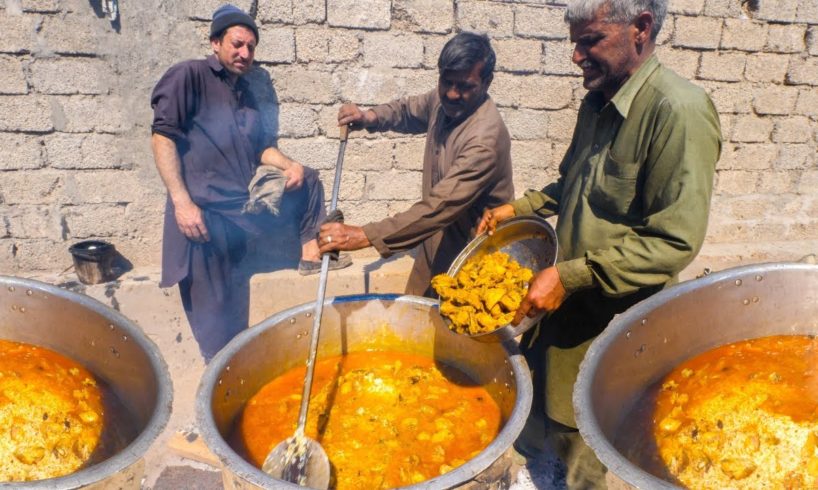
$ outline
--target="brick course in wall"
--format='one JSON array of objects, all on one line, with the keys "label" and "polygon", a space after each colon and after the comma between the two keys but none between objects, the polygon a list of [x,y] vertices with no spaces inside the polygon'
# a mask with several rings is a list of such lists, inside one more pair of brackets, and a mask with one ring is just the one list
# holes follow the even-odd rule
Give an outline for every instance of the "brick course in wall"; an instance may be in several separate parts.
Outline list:
[{"label": "brick course in wall", "polygon": [[[155,170],[150,149],[150,93],[157,80],[173,63],[208,54],[209,17],[222,0],[121,0],[119,21],[113,24],[94,10],[95,3],[82,0],[17,0],[0,9],[0,157],[0,273],[17,274],[38,270],[63,270],[70,262],[67,246],[80,239],[99,238],[111,241],[136,266],[157,267],[160,259],[161,229],[165,190]],[[335,119],[339,104],[349,101],[367,106],[435,88],[437,57],[445,41],[460,29],[488,32],[498,55],[497,71],[490,91],[510,129],[517,195],[551,181],[569,142],[583,90],[578,70],[570,61],[572,51],[562,1],[524,0],[234,0],[241,9],[254,8],[261,36],[252,83],[257,87],[267,129],[276,135],[279,147],[291,157],[318,170],[329,194],[338,147]],[[670,0],[669,13],[659,38],[658,56],[665,64],[708,91],[721,115],[724,143],[717,174],[707,245],[773,246],[785,239],[803,242],[805,254],[818,251],[818,25],[818,4],[813,0]],[[349,223],[362,224],[408,208],[420,195],[423,138],[410,135],[354,133],[347,148],[340,204]]]}]

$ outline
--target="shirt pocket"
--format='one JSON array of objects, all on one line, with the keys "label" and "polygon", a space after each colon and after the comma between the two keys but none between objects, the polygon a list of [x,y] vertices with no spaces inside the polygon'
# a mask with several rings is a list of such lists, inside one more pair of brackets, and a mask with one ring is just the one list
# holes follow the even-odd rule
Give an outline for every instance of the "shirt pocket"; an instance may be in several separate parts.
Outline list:
[{"label": "shirt pocket", "polygon": [[605,155],[603,163],[596,166],[591,188],[588,195],[588,199],[591,204],[611,214],[623,216],[633,214],[638,206],[636,200],[638,179],[641,166],[640,162],[622,162],[613,157],[609,149]]}]

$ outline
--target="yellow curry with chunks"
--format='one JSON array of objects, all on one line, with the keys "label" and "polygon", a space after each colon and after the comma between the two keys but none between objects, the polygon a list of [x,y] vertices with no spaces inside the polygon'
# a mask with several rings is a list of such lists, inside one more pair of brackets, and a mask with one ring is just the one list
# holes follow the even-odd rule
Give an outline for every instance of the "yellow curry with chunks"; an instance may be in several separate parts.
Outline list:
[{"label": "yellow curry with chunks", "polygon": [[[500,409],[488,392],[461,372],[422,356],[393,352],[359,352],[320,361],[316,364],[305,434],[318,441],[326,451],[333,470],[333,489],[377,490],[415,484],[451,471],[482,451],[499,433],[501,422]],[[271,381],[248,401],[231,437],[231,444],[252,463],[260,468],[269,451],[278,443],[293,435],[296,427],[306,367],[298,367],[289,371]]]},{"label": "yellow curry with chunks", "polygon": [[0,340],[0,481],[27,481],[51,478],[69,474],[89,463],[97,449],[103,429],[103,404],[102,395],[92,374],[76,362],[48,349],[28,344]]},{"label": "yellow curry with chunks", "polygon": [[653,466],[666,474],[658,473],[693,489],[818,489],[818,341],[814,337],[793,335],[765,337],[726,345],[706,352],[683,363],[666,376],[653,394],[655,398],[654,411],[647,428],[650,434],[644,447],[630,446],[643,451],[642,457],[653,452]]},{"label": "yellow curry with chunks", "polygon": [[440,297],[440,313],[451,321],[451,328],[459,333],[474,334],[487,333],[510,323],[527,292],[533,273],[530,269],[523,267],[506,253],[498,251],[468,260],[454,277],[444,274],[439,274],[432,279],[431,284]]}]

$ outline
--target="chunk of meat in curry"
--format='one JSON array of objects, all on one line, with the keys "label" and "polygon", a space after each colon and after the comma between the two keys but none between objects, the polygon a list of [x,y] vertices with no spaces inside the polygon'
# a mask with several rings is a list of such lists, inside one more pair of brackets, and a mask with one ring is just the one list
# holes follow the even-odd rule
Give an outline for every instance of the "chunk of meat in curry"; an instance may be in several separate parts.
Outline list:
[{"label": "chunk of meat in curry", "polygon": [[490,332],[511,322],[515,314],[527,292],[529,282],[533,276],[533,272],[527,268],[523,267],[506,253],[498,251],[467,260],[455,277],[440,273],[432,279],[431,285],[441,298],[440,313],[451,321],[451,328],[459,333],[476,334]]}]

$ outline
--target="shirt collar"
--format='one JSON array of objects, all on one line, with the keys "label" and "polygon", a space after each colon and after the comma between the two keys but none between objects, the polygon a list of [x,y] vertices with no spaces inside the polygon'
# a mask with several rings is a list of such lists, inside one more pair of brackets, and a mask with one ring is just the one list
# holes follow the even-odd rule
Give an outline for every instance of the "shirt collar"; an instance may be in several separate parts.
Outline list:
[{"label": "shirt collar", "polygon": [[649,77],[659,66],[658,60],[655,54],[652,54],[637,70],[616,93],[612,98],[611,101],[620,113],[626,120],[634,99]]},{"label": "shirt collar", "polygon": [[[609,102],[615,107],[622,117],[626,119],[633,101],[638,93],[652,73],[658,68],[659,64],[658,59],[653,53],[623,85],[615,94]],[[593,91],[588,93],[587,100],[590,104],[597,112],[606,105],[603,100],[602,93],[598,91]]]},{"label": "shirt collar", "polygon": [[220,62],[215,54],[212,54],[207,57],[206,61],[208,65],[218,77],[228,82],[228,85],[232,86],[236,89],[241,89],[245,88],[247,82],[245,81],[243,76],[239,76],[236,80],[235,84],[229,82],[228,72]]},{"label": "shirt collar", "polygon": [[224,68],[217,58],[216,54],[211,54],[206,58],[208,66],[215,72],[218,73],[224,72]]}]

